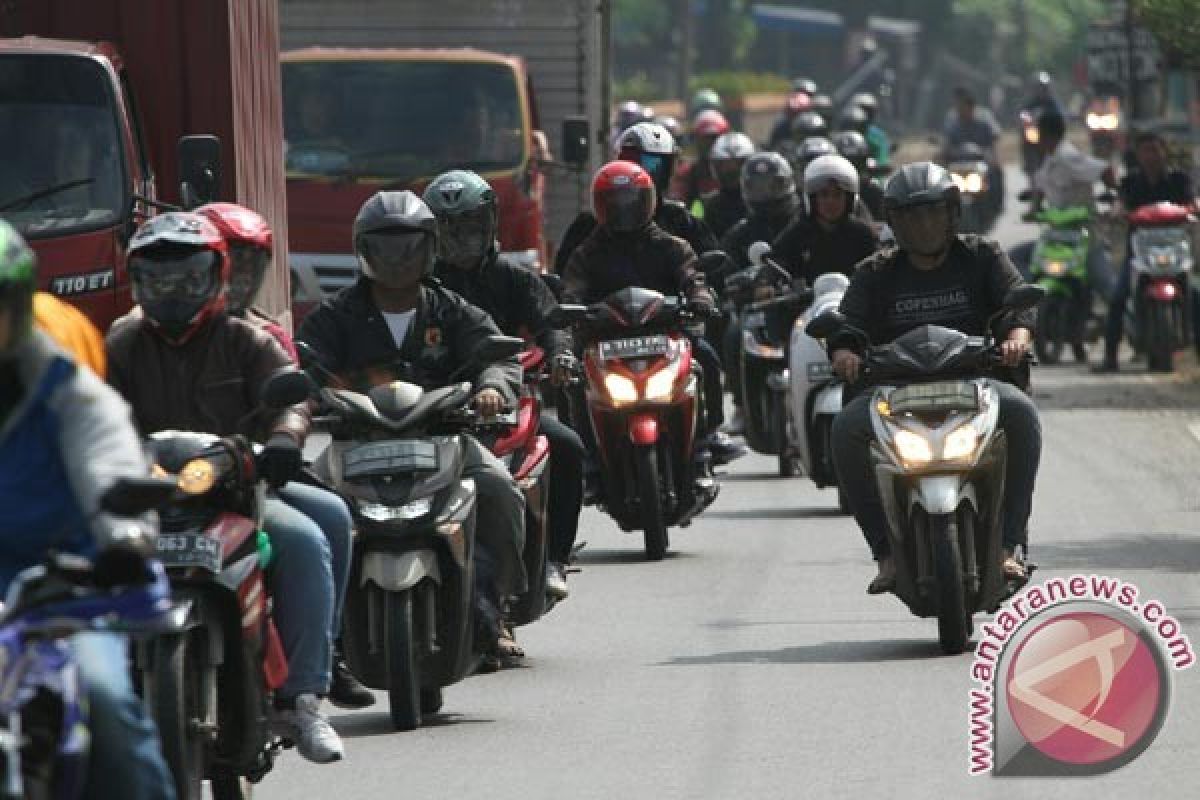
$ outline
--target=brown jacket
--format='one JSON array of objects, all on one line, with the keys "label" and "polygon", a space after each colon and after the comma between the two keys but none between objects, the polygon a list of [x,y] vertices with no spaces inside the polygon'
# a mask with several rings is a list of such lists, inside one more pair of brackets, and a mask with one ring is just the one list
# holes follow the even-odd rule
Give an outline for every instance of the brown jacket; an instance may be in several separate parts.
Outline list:
[{"label": "brown jacket", "polygon": [[265,419],[260,412],[262,386],[274,372],[294,366],[279,342],[269,333],[244,320],[220,314],[180,347],[169,344],[147,324],[139,307],[114,322],[106,337],[110,383],[132,407],[135,421],[142,435],[169,429],[198,431],[220,435],[243,434],[261,442],[274,433],[286,433],[302,444],[312,421],[305,405],[294,406],[274,415],[268,412]]},{"label": "brown jacket", "polygon": [[640,231],[630,234],[614,234],[599,226],[575,249],[568,261],[563,277],[563,298],[565,302],[590,304],[598,302],[614,292],[631,287],[640,287],[657,291],[669,296],[684,294],[690,301],[711,301],[711,296],[705,284],[704,275],[697,270],[697,258],[691,246],[684,240],[668,234],[652,222]]}]

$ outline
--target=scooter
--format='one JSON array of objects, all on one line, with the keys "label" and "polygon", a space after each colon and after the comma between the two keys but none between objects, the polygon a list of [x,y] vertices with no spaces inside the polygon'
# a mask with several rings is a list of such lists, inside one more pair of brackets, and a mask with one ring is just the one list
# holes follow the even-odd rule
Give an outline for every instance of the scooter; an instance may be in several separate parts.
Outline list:
[{"label": "scooter", "polygon": [[[994,337],[970,337],[956,330],[930,325],[918,327],[887,345],[870,347],[866,334],[850,326],[839,311],[826,311],[808,325],[808,334],[821,339],[839,331],[853,335],[866,350],[862,370],[875,438],[870,447],[871,463],[888,521],[888,536],[897,572],[894,592],[916,616],[937,618],[940,645],[946,654],[963,653],[973,628],[973,614],[992,611],[1023,582],[1006,581],[1002,569],[1001,512],[1008,439],[998,425],[999,399],[995,389],[982,376],[993,374],[1001,359]],[[1002,315],[1036,306],[1046,292],[1040,286],[1022,286],[1007,293],[1002,311],[989,321],[988,332]]]},{"label": "scooter", "polygon": [[993,227],[1001,210],[997,202],[995,189],[992,185],[993,169],[981,148],[973,143],[965,143],[950,154],[947,167],[959,190],[961,207],[960,230],[965,233],[986,234]]},{"label": "scooter", "polygon": [[[837,309],[849,285],[849,279],[840,273],[827,273],[817,278],[813,286],[814,298],[812,305],[795,321],[790,340],[785,430],[786,434],[785,446],[780,458],[780,474],[786,476],[796,475],[801,470],[820,488],[838,485],[833,459],[832,444],[832,428],[834,419],[843,407],[844,384],[835,376],[824,344],[807,333],[808,324],[822,314]],[[844,492],[838,487],[838,504],[842,513],[848,513]]]},{"label": "scooter", "polygon": [[582,367],[585,378],[585,402],[580,423],[592,426],[599,456],[604,508],[624,531],[643,530],[647,559],[662,560],[669,546],[668,526],[685,526],[715,499],[719,490],[708,463],[695,459],[695,441],[704,417],[699,365],[693,362],[691,341],[684,333],[684,327],[702,321],[684,301],[637,287],[621,290],[592,306],[560,305],[558,315],[563,322],[577,326],[586,345]]},{"label": "scooter", "polygon": [[[11,584],[5,603],[0,608],[0,749],[0,798],[7,800],[75,800],[84,788],[90,738],[86,690],[66,639],[77,632],[102,630],[132,630],[159,624],[170,609],[169,586],[161,565],[150,563],[152,578],[147,584],[106,590],[95,586],[90,562],[79,557],[50,553],[45,563],[22,571]],[[130,499],[118,497],[127,487],[120,482],[102,498],[101,508],[127,507]],[[143,504],[135,499],[127,514],[151,510],[158,500]]]},{"label": "scooter", "polygon": [[1030,185],[1033,185],[1033,177],[1040,167],[1043,157],[1039,144],[1040,140],[1040,133],[1037,127],[1037,118],[1034,112],[1030,110],[1022,110],[1019,115],[1019,123],[1021,134],[1021,146],[1022,168]]},{"label": "scooter", "polygon": [[1085,116],[1085,122],[1088,132],[1091,151],[1095,157],[1107,160],[1124,149],[1124,136],[1122,132],[1122,116],[1119,97],[1112,95],[1097,95],[1089,101]]},{"label": "scooter", "polygon": [[[475,604],[476,488],[472,480],[462,478],[465,433],[505,430],[516,421],[510,414],[487,422],[466,407],[473,393],[470,383],[457,383],[429,391],[403,380],[373,386],[366,394],[326,386],[318,391],[324,413],[313,421],[333,436],[330,446],[314,461],[313,471],[346,500],[353,514],[355,535],[343,630],[343,652],[350,670],[368,687],[388,690],[391,722],[398,731],[419,728],[424,715],[438,712],[443,705],[443,688],[468,676],[480,665],[482,642]],[[522,340],[494,335],[474,358],[482,364],[518,354]],[[302,363],[321,371],[311,347],[297,340]]]},{"label": "scooter", "polygon": [[1035,350],[1041,362],[1050,365],[1060,362],[1064,346],[1070,345],[1075,360],[1084,364],[1087,359],[1085,342],[1088,321],[1091,315],[1092,293],[1087,267],[1088,248],[1101,245],[1094,241],[1089,233],[1090,209],[1080,206],[1059,209],[1048,208],[1036,213],[1033,218],[1044,226],[1031,255],[1029,274],[1032,281],[1046,289],[1046,296],[1038,311],[1038,323],[1035,341]]},{"label": "scooter", "polygon": [[1132,274],[1131,288],[1126,313],[1126,329],[1136,350],[1146,354],[1149,369],[1153,371],[1172,371],[1174,352],[1187,346],[1193,336],[1191,273],[1194,265],[1189,226],[1195,222],[1191,209],[1169,203],[1159,203],[1138,208],[1129,215]]}]

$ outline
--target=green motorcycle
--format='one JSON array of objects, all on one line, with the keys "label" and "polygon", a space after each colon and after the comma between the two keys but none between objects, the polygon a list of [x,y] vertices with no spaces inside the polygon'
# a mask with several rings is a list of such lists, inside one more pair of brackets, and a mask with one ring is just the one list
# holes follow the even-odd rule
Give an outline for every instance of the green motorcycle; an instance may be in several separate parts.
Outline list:
[{"label": "green motorcycle", "polygon": [[1092,294],[1087,267],[1088,249],[1094,245],[1089,228],[1092,212],[1081,205],[1064,208],[1048,208],[1037,213],[1034,218],[1045,227],[1033,249],[1030,265],[1030,280],[1046,289],[1046,295],[1039,308],[1035,350],[1040,361],[1045,364],[1059,363],[1064,346],[1069,344],[1076,361],[1086,363],[1087,357],[1084,341],[1087,322],[1090,315]]}]

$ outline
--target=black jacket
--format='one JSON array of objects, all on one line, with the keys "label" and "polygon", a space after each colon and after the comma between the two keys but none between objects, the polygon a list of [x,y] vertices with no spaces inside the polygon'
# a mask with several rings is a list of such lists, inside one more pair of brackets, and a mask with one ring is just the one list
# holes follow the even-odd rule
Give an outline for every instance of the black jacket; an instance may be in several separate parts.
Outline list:
[{"label": "black jacket", "polygon": [[[416,314],[401,347],[397,348],[387,323],[371,296],[369,281],[361,277],[358,282],[326,300],[303,321],[297,338],[315,350],[325,368],[342,377],[353,389],[373,385],[400,377],[427,388],[434,388],[448,385],[454,372],[469,361],[474,351],[491,335],[500,334],[499,329],[488,315],[436,281],[430,281],[422,286]],[[518,361],[514,358],[485,365],[460,379],[473,381],[476,389],[493,388],[500,392],[509,404],[516,403],[523,373]]]},{"label": "black jacket", "polygon": [[748,215],[749,211],[739,188],[735,190],[722,190],[706,194],[702,199],[704,211],[703,222],[717,239],[721,239],[729,230]]},{"label": "black jacket", "polygon": [[739,270],[749,266],[748,248],[757,241],[773,242],[791,223],[794,216],[770,217],[764,214],[752,214],[739,222],[725,234],[721,241],[720,247],[731,258],[735,269]]},{"label": "black jacket", "polygon": [[571,334],[553,327],[551,316],[557,308],[557,301],[547,285],[537,274],[493,250],[478,269],[466,271],[441,263],[437,267],[437,275],[444,286],[460,295],[471,304],[488,313],[503,333],[514,336],[525,335],[533,336],[549,357],[571,349]]},{"label": "black jacket", "polygon": [[771,245],[775,260],[795,277],[802,278],[810,285],[823,273],[840,272],[848,276],[853,275],[857,264],[874,253],[878,246],[873,228],[853,216],[848,216],[832,230],[826,230],[808,214],[800,214],[778,237]]},{"label": "black jacket", "polygon": [[[656,211],[654,221],[658,227],[672,235],[685,240],[689,244],[696,256],[718,248],[718,242],[705,223],[697,219],[680,203],[670,200],[665,200]],[[597,226],[597,220],[592,212],[584,211],[579,214],[565,232],[555,258],[555,272],[561,275],[565,275],[566,266],[573,252],[592,232]]]},{"label": "black jacket", "polygon": [[[957,235],[944,264],[934,270],[922,271],[912,266],[903,252],[895,248],[889,248],[864,261],[855,272],[839,308],[850,324],[866,333],[874,345],[889,343],[910,330],[928,324],[940,325],[971,335],[984,335],[987,319],[999,309],[1006,292],[1025,283],[1004,252],[995,241],[975,235]],[[1001,323],[999,335],[1003,336],[1014,327],[1034,328],[1035,313],[1031,310],[1020,313]],[[828,342],[830,352],[840,348],[857,349],[852,337],[836,333]]]},{"label": "black jacket", "polygon": [[642,230],[631,234],[614,234],[598,226],[587,239],[576,248],[567,265],[564,275],[564,302],[592,304],[621,289],[632,287],[648,288],[670,296],[684,294],[694,301],[712,300],[703,275],[696,270],[697,257],[687,242],[664,231],[652,222]]},{"label": "black jacket", "polygon": [[1151,183],[1139,168],[1126,174],[1120,184],[1119,195],[1123,206],[1131,211],[1145,205],[1160,202],[1167,202],[1189,206],[1196,201],[1195,194],[1192,188],[1190,177],[1184,172],[1172,169],[1167,171],[1159,182]]}]

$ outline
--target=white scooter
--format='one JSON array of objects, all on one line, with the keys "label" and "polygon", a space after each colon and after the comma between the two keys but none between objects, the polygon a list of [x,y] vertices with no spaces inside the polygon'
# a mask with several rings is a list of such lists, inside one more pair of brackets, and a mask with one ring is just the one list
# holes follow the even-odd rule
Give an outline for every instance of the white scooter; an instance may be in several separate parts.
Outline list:
[{"label": "white scooter", "polygon": [[[820,488],[837,485],[831,446],[832,425],[843,404],[843,382],[835,377],[823,342],[806,333],[808,323],[825,312],[837,309],[849,285],[849,279],[841,273],[828,273],[818,277],[813,286],[814,299],[810,307],[796,321],[791,332],[789,349],[787,417],[785,427],[785,444],[779,459],[780,475],[794,476],[801,470]],[[839,487],[839,508],[844,513],[849,513],[844,496]]]}]

